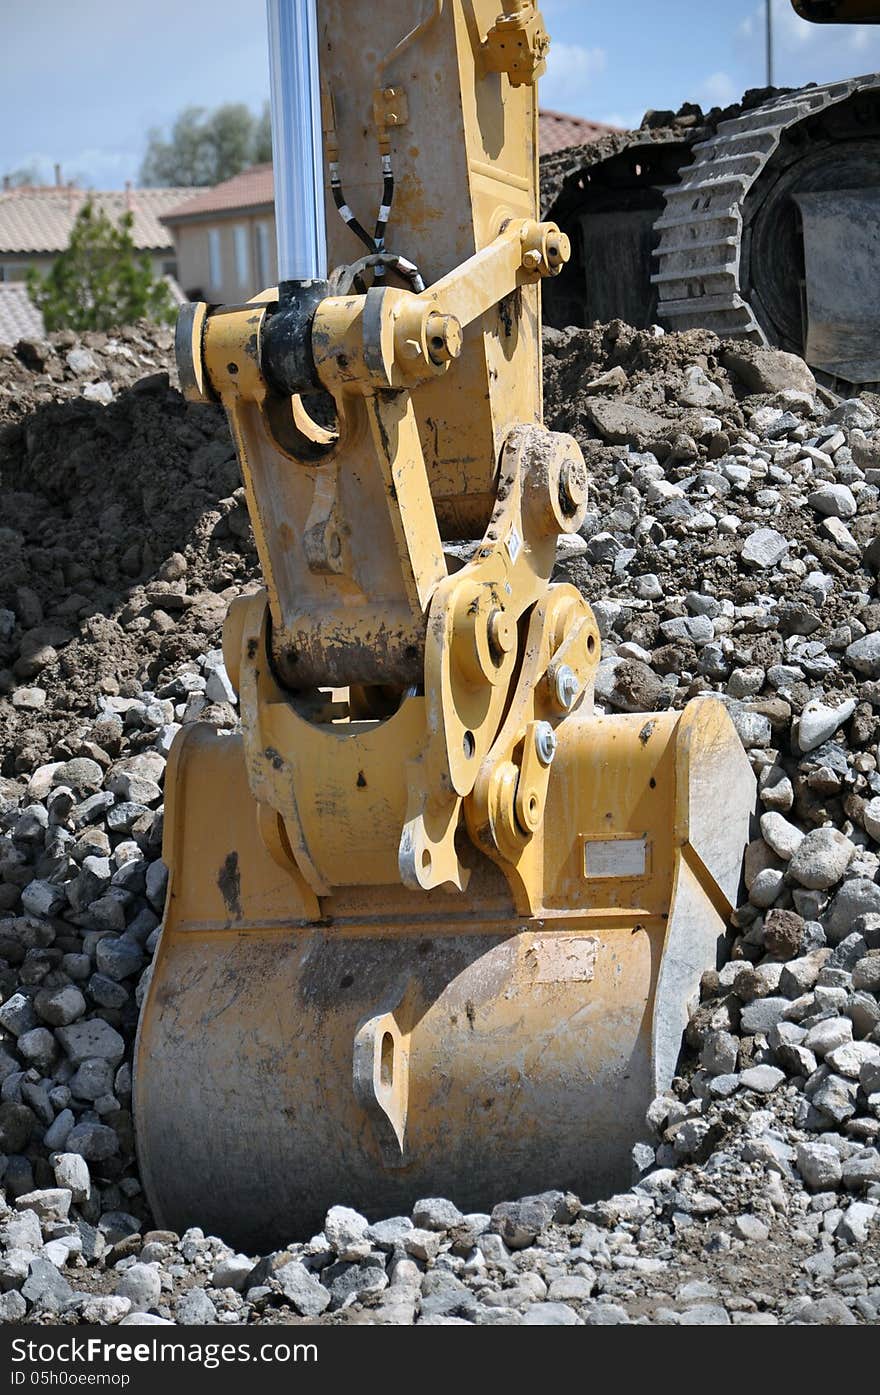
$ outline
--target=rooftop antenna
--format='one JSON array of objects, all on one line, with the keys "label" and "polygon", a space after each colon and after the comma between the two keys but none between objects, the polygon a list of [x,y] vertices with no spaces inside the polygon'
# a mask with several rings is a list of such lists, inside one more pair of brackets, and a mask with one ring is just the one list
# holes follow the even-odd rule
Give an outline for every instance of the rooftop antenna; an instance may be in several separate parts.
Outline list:
[{"label": "rooftop antenna", "polygon": [[766,36],[766,85],[770,87],[774,86],[773,59],[773,39],[772,0],[765,0]]}]

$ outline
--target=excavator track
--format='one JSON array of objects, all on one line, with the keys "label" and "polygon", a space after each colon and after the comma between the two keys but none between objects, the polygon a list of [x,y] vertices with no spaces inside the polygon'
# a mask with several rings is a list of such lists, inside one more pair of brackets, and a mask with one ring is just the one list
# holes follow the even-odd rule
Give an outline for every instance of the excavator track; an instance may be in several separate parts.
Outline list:
[{"label": "excavator track", "polygon": [[880,74],[773,94],[746,93],[743,108],[707,115],[681,109],[690,126],[636,132],[629,140],[616,137],[606,152],[585,151],[579,167],[569,152],[548,165],[545,177],[547,211],[573,238],[572,264],[545,297],[545,319],[556,327],[622,318],[642,329],[656,322],[673,331],[707,327],[722,337],[743,337],[802,355],[827,384],[842,391],[875,385],[880,376],[880,241]]},{"label": "excavator track", "polygon": [[[659,291],[659,317],[669,329],[708,328],[723,336],[748,336],[763,343],[776,342],[779,336],[773,333],[773,309],[764,304],[750,263],[752,227],[757,208],[749,208],[750,196],[770,170],[789,133],[804,135],[797,128],[864,94],[880,95],[880,74],[787,93],[719,126],[711,138],[693,147],[694,162],[683,170],[680,182],[665,190],[666,208],[654,226],[661,236],[655,255],[659,270],[650,278]],[[794,142],[803,150],[803,140]]]}]

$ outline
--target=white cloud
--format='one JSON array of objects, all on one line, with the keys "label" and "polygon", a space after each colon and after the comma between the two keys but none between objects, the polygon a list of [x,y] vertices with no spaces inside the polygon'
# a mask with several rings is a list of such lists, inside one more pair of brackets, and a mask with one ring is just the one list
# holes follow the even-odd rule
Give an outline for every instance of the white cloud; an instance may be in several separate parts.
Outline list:
[{"label": "white cloud", "polygon": [[741,94],[738,86],[727,72],[717,71],[704,79],[694,92],[693,99],[707,110],[715,106],[724,107],[739,99]]},{"label": "white cloud", "polygon": [[617,110],[610,113],[604,113],[594,118],[602,124],[627,130],[634,130],[639,128],[644,113],[642,109],[638,110],[633,109],[623,112]]},{"label": "white cloud", "polygon": [[[842,79],[880,68],[880,26],[812,25],[798,16],[788,0],[772,0],[774,55],[774,81],[781,86],[798,86],[811,81],[826,82]],[[761,2],[739,26],[736,35],[740,49],[748,53],[752,64],[764,54],[766,23],[766,8]]]},{"label": "white cloud", "polygon": [[607,65],[607,52],[599,47],[588,48],[580,45],[556,42],[551,44],[546,75],[541,79],[541,103],[548,108],[567,111],[573,114],[585,114],[582,109],[588,104],[591,94],[591,78],[604,71]]}]

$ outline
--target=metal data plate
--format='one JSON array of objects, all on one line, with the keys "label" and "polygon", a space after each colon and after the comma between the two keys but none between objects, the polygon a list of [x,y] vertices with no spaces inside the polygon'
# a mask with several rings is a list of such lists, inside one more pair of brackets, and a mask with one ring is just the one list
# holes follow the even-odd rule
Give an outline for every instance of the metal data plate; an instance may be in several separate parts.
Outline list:
[{"label": "metal data plate", "polygon": [[643,837],[628,838],[595,840],[587,838],[584,842],[584,875],[589,878],[643,878],[648,872],[647,838]]}]

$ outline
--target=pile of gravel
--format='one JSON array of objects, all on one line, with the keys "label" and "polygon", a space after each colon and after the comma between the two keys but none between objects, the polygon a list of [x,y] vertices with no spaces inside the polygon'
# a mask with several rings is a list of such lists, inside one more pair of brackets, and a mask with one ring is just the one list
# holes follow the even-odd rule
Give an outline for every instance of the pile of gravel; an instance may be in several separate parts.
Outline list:
[{"label": "pile of gravel", "polygon": [[[0,997],[0,1320],[38,1322],[578,1324],[874,1323],[880,1320],[880,559],[880,402],[869,396],[840,404],[791,356],[727,343],[701,332],[666,336],[617,325],[545,336],[548,423],[579,437],[594,477],[591,509],[580,536],[561,540],[558,575],[575,581],[593,603],[604,639],[596,699],[609,711],[656,710],[711,692],[725,700],[759,780],[759,800],[745,866],[745,893],[730,926],[728,961],[706,972],[672,1091],[650,1104],[629,1192],[589,1202],[559,1191],[499,1202],[489,1215],[462,1215],[448,1198],[421,1199],[408,1217],[365,1219],[340,1199],[317,1237],[295,1236],[274,1255],[237,1255],[218,1237],[152,1231],[135,1160],[130,1105],[132,1037],[160,924],[166,878],[160,855],[165,757],[177,729],[198,718],[232,729],[236,710],[212,625],[186,629],[194,604],[174,610],[143,560],[151,536],[140,513],[141,571],[114,584],[115,647],[94,657],[96,676],[65,697],[63,657],[88,655],[93,617],[68,611],[69,636],[36,676],[15,671],[28,631],[16,588],[34,591],[53,625],[73,580],[27,547],[1,601],[13,618],[4,773],[0,783]],[[155,423],[157,459],[175,458],[196,492],[172,541],[182,560],[173,595],[190,597],[192,573],[206,589],[215,560],[228,567],[211,613],[256,576],[246,531],[215,533],[230,480],[192,473],[193,456],[225,443],[217,417],[195,416],[163,382]],[[133,384],[86,419],[107,460],[126,461],[118,414],[131,421],[155,392]],[[19,470],[46,410],[81,410],[73,402],[18,412],[9,447]],[[125,487],[135,510],[157,496],[154,458],[137,450]],[[55,476],[34,466],[27,486],[49,500]],[[175,533],[173,502],[165,488],[157,526]],[[166,649],[158,610],[187,644]],[[62,509],[75,514],[77,490],[68,482]],[[95,506],[82,449],[80,485]],[[21,701],[35,686],[46,694],[42,707]],[[47,376],[52,394],[77,383]],[[166,567],[164,540],[148,566]]]}]

